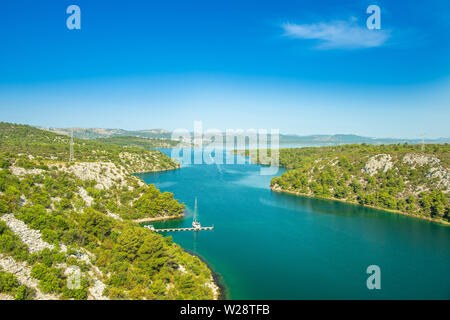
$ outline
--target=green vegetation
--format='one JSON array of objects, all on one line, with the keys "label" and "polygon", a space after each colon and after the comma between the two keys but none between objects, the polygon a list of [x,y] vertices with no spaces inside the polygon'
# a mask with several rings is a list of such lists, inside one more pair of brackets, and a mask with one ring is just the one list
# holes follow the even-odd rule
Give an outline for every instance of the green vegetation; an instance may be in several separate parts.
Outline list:
[{"label": "green vegetation", "polygon": [[167,139],[163,139],[149,138],[129,136],[113,136],[115,137],[103,138],[99,138],[95,140],[104,143],[111,144],[123,147],[131,147],[148,149],[161,148],[170,148],[174,147],[178,145],[178,141],[171,140]]},{"label": "green vegetation", "polygon": [[[99,143],[77,140],[75,164],[67,164],[62,161],[68,150],[68,138],[26,126],[2,123],[0,127],[0,217],[11,214],[30,228],[40,232],[42,240],[54,247],[33,252],[21,239],[20,235],[13,232],[4,221],[0,221],[0,257],[7,256],[30,267],[30,275],[39,282],[37,289],[44,294],[51,294],[63,299],[87,299],[97,279],[106,285],[103,295],[115,299],[214,299],[214,293],[210,286],[212,277],[211,272],[203,262],[185,252],[168,237],[164,237],[141,227],[130,219],[176,215],[182,214],[185,206],[174,199],[171,193],[162,193],[152,185],[147,185],[131,174],[134,164],[127,165],[119,155],[124,152],[122,147]],[[80,165],[79,161],[100,163],[111,162],[121,168],[126,167],[128,171],[123,181],[107,186],[100,184],[107,174],[106,170],[100,170],[94,180],[93,175],[80,176],[68,171],[73,166]],[[0,291],[22,299],[33,298],[32,290],[23,286],[8,275],[0,274]],[[71,290],[67,285],[67,271],[69,267],[78,267],[81,271],[81,287]],[[142,162],[149,150],[127,148],[125,153],[134,153]],[[153,168],[166,169],[161,163],[167,160],[159,153],[151,153],[156,156]],[[168,162],[168,166],[172,168],[177,164]],[[85,166],[82,172],[89,171],[89,166]]]},{"label": "green vegetation", "polygon": [[171,138],[171,132],[161,129],[140,130],[134,131],[129,131],[121,129],[115,129],[93,128],[41,128],[56,133],[65,135],[69,135],[73,132],[74,137],[82,139],[90,139],[107,138],[121,136],[138,137],[156,139],[165,139],[167,140]]},{"label": "green vegetation", "polygon": [[35,295],[35,291],[27,286],[21,284],[13,274],[5,272],[0,269],[0,293],[6,294],[12,296],[16,300],[32,300]]},{"label": "green vegetation", "polygon": [[274,190],[290,192],[307,196],[339,200],[364,205],[401,212],[441,222],[449,222],[449,184],[450,148],[448,144],[439,145],[435,144],[425,145],[423,151],[421,145],[412,145],[404,144],[379,146],[362,144],[312,148],[280,149],[280,165],[290,169],[281,176],[272,179],[271,185]]},{"label": "green vegetation", "polygon": [[[384,138],[374,138],[361,136],[350,134],[321,135],[297,136],[299,135],[285,135],[281,134],[279,138],[280,144],[293,144],[302,145],[325,146],[336,145],[357,144],[361,144],[363,143],[377,145],[386,144],[384,145],[403,143],[415,144],[422,143],[422,139],[406,139]],[[439,139],[425,139],[426,143],[444,143],[450,140],[445,138],[441,138]]]},{"label": "green vegetation", "polygon": [[26,245],[21,242],[20,238],[9,229],[4,221],[0,221],[0,253],[9,255],[13,258],[18,261],[33,261],[33,260]]},{"label": "green vegetation", "polygon": [[[70,137],[64,135],[60,135],[25,125],[20,125],[0,122],[0,151],[4,153],[21,154],[28,154],[36,158],[34,162],[39,164],[65,162],[69,160],[69,155]],[[118,145],[91,140],[83,140],[74,138],[74,154],[76,161],[83,162],[110,162],[123,167],[130,172],[145,172],[175,169],[180,165],[169,158],[169,157],[159,151],[132,147],[124,148]],[[21,159],[25,164],[34,165],[26,159]],[[0,164],[0,166],[7,164]]]}]

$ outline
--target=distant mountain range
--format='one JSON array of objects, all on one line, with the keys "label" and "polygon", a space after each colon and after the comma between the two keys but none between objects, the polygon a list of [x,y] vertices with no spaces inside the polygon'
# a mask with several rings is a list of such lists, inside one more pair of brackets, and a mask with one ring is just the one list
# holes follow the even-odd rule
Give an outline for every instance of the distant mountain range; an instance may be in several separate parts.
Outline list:
[{"label": "distant mountain range", "polygon": [[[390,138],[377,138],[367,137],[351,134],[317,135],[310,135],[304,136],[289,134],[281,134],[279,141],[280,145],[302,145],[321,146],[345,144],[359,144],[363,143],[372,144],[396,144],[400,143],[417,144],[424,142],[427,143],[450,143],[450,138],[428,139],[412,139]],[[73,128],[74,137],[82,139],[89,139],[108,138],[122,136],[126,136],[146,138],[157,139],[171,139],[171,132],[163,129],[155,129],[131,131],[122,129],[85,128]],[[58,134],[71,135],[72,128],[52,128],[38,127]],[[207,138],[202,141],[206,144],[210,142]]]},{"label": "distant mountain range", "polygon": [[359,144],[363,143],[372,144],[396,144],[400,143],[417,144],[424,142],[427,143],[436,143],[441,144],[450,142],[450,138],[428,139],[412,139],[390,138],[377,138],[367,137],[350,134],[337,134],[333,135],[310,135],[306,136],[292,135],[280,135],[280,144],[294,144],[317,145],[326,145],[349,144]]},{"label": "distant mountain range", "polygon": [[92,128],[60,128],[38,127],[38,128],[64,135],[71,135],[72,130],[75,138],[86,139],[90,139],[107,138],[121,136],[129,136],[146,138],[161,139],[171,139],[171,132],[161,129],[140,130],[136,131],[130,131],[122,129],[114,129]]}]

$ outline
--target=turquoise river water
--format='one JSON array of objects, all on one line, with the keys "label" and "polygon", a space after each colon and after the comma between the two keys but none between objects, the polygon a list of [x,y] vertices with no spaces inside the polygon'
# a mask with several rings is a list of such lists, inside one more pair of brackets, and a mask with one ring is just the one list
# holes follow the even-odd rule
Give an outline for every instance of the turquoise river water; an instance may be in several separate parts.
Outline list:
[{"label": "turquoise river water", "polygon": [[[198,200],[198,220],[205,226],[214,225],[214,231],[186,232],[176,232],[168,234],[185,249],[194,252],[206,260],[213,270],[222,276],[228,299],[450,299],[450,228],[445,226],[391,213],[333,201],[313,199],[273,192],[269,188],[271,176],[260,175],[260,165],[248,164],[218,165],[214,164],[184,165],[178,170],[138,175],[146,182],[155,184],[161,191],[173,192],[176,198],[187,205],[186,218],[152,224],[157,228],[176,227],[191,227],[195,196]],[[369,276],[366,272],[368,265],[379,265],[381,272],[381,290],[369,290],[365,282]],[[162,150],[169,154],[170,150]]]}]

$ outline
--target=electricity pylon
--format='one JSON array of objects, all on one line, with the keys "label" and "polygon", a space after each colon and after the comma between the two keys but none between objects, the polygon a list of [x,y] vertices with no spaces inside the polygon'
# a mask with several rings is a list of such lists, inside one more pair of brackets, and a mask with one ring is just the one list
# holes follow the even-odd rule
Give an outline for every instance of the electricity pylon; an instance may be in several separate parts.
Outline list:
[{"label": "electricity pylon", "polygon": [[70,149],[69,163],[75,161],[74,156],[74,146],[73,148],[74,143],[73,138],[73,127],[71,131]]},{"label": "electricity pylon", "polygon": [[421,150],[424,151],[425,147],[425,140],[424,142],[425,138],[425,133],[423,133],[422,136],[422,143]]}]

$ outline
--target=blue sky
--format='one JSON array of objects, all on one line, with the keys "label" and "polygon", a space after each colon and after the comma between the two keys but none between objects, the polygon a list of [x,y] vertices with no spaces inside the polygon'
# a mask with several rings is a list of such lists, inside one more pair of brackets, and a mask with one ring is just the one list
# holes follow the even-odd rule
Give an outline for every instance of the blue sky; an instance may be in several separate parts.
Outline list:
[{"label": "blue sky", "polygon": [[[98,127],[134,129],[157,128],[192,128],[193,120],[202,120],[205,128],[276,128],[285,133],[308,134],[352,133],[380,137],[448,137],[450,117],[450,2],[446,0],[416,1],[210,1],[83,1],[3,0],[0,6],[0,121],[59,127]],[[66,25],[66,7],[76,3],[81,9],[81,30],[67,30]],[[366,7],[376,3],[381,9],[381,30],[367,30],[366,25]]]}]

